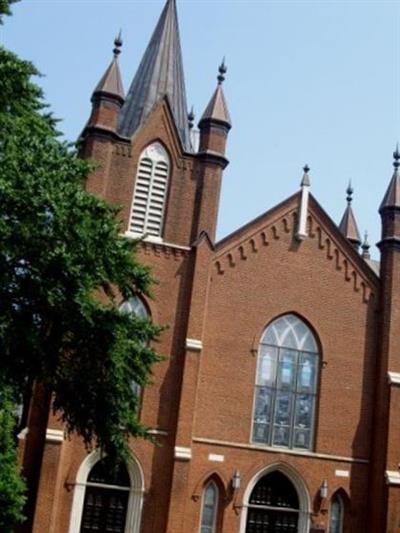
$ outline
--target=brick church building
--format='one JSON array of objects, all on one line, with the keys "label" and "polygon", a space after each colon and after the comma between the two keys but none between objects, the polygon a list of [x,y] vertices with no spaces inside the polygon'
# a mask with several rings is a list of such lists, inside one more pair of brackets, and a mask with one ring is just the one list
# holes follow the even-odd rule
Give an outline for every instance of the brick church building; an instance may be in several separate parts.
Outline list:
[{"label": "brick church building", "polygon": [[279,533],[379,533],[400,531],[400,355],[396,339],[400,339],[400,152],[394,154],[394,173],[379,209],[382,222],[379,263],[370,259],[367,242],[361,243],[348,189],[348,206],[338,227],[309,192],[309,169],[305,167],[299,191],[220,241],[215,240],[219,198],[231,121],[223,89],[226,66],[220,65],[217,85],[196,129],[187,105],[175,0],[167,1],[127,94],[123,90],[118,63],[121,41],[116,39],[113,59],[93,92],[91,113],[82,134],[82,154],[99,163],[88,182],[89,191],[121,207],[121,229],[127,238],[141,237],[140,260],[151,267],[158,282],[153,300],[133,299],[120,304],[125,311],[150,316],[156,324],[169,324],[156,349],[169,357],[154,368],[154,383],[142,391],[141,422],[150,427],[159,444],[132,439],[132,460],[116,472],[109,470],[97,451],[87,452],[78,437],[67,439],[56,417],[46,416],[46,440],[43,451],[34,452],[35,432],[39,422],[32,406],[27,427],[20,435],[22,463],[29,470],[35,460],[40,468],[29,530],[38,533]]}]

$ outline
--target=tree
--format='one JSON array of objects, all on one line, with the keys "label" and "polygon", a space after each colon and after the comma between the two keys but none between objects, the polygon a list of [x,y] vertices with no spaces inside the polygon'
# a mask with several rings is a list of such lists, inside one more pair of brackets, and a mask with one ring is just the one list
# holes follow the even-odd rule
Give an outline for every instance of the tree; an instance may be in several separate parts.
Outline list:
[{"label": "tree", "polygon": [[14,524],[22,520],[23,517],[22,512],[25,501],[25,486],[17,467],[17,457],[13,432],[15,424],[15,417],[14,412],[15,404],[10,388],[3,387],[0,391],[0,530],[4,533],[12,533]]},{"label": "tree", "polygon": [[[150,270],[138,263],[135,253],[138,243],[120,236],[116,209],[85,191],[85,180],[92,167],[88,162],[80,160],[74,148],[60,140],[56,122],[43,103],[41,90],[31,79],[39,74],[32,64],[22,60],[4,48],[0,49],[0,224],[0,391],[6,388],[15,396],[22,395],[25,383],[40,382],[52,397],[52,407],[64,422],[67,431],[79,433],[87,446],[100,446],[115,460],[129,457],[128,438],[133,437],[148,437],[148,431],[137,418],[138,399],[133,391],[132,382],[144,386],[148,383],[152,365],[161,359],[149,344],[161,331],[148,320],[118,311],[120,302],[136,295],[149,294],[152,278]],[[7,2],[2,1],[0,12],[7,12]]]}]

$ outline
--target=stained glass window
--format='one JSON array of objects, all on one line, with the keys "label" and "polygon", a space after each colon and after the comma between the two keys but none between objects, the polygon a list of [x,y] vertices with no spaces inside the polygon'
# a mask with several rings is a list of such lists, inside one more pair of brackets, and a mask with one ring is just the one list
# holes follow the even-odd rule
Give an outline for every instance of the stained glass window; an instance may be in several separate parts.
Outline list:
[{"label": "stained glass window", "polygon": [[258,358],[252,440],[256,443],[293,448],[308,449],[312,446],[313,429],[315,414],[317,379],[319,357],[317,343],[313,334],[303,321],[293,314],[289,314],[280,317],[269,325],[262,336],[259,348]]}]

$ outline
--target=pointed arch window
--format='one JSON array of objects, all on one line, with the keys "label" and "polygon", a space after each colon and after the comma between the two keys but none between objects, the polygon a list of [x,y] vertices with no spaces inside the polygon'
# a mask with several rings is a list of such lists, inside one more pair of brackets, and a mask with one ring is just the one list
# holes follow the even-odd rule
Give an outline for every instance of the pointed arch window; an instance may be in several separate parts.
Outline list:
[{"label": "pointed arch window", "polygon": [[344,503],[343,499],[339,493],[335,493],[331,501],[330,515],[329,526],[329,533],[343,533],[344,511]]},{"label": "pointed arch window", "polygon": [[[131,313],[138,317],[144,319],[149,318],[149,314],[142,300],[135,296],[125,301],[120,305],[119,310],[123,313]],[[143,393],[142,387],[135,381],[133,381],[131,386],[134,393],[138,399],[139,408],[137,413],[140,414],[140,410],[142,401]]]},{"label": "pointed arch window", "polygon": [[319,358],[319,352],[316,340],[313,334],[306,324],[298,317],[292,314],[288,314],[280,317],[272,322],[266,329],[263,334],[259,345],[255,394],[252,437],[253,442],[274,446],[304,449],[310,449],[312,445],[315,415]]},{"label": "pointed arch window", "polygon": [[214,481],[210,481],[205,487],[203,492],[201,516],[200,533],[216,533],[217,529],[217,524],[218,502],[219,497],[218,488]]},{"label": "pointed arch window", "polygon": [[160,143],[156,142],[148,146],[142,153],[139,160],[129,224],[129,231],[134,234],[138,235],[142,235],[146,234],[151,237],[160,238],[162,234],[166,200],[170,170],[170,162],[169,157],[165,149]]}]

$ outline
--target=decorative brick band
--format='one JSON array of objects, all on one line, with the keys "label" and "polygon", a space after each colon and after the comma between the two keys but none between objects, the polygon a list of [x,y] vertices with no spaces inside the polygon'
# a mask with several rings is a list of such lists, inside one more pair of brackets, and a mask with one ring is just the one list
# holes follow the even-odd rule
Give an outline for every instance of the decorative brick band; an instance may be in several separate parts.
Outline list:
[{"label": "decorative brick band", "polygon": [[192,453],[191,448],[185,447],[175,446],[174,453],[175,460],[176,459],[184,460],[188,461],[192,459]]},{"label": "decorative brick band", "polygon": [[393,471],[387,470],[385,473],[385,474],[386,483],[389,485],[400,485],[400,472],[398,471]]},{"label": "decorative brick band", "polygon": [[387,375],[389,384],[394,384],[392,385],[400,386],[400,373],[396,372],[391,372],[389,371]]},{"label": "decorative brick band", "polygon": [[195,351],[200,351],[203,349],[203,345],[201,340],[187,338],[186,341],[186,349],[192,350]]},{"label": "decorative brick band", "polygon": [[46,442],[55,443],[59,443],[63,442],[64,438],[64,431],[56,429],[52,429],[48,428],[46,431]]}]

